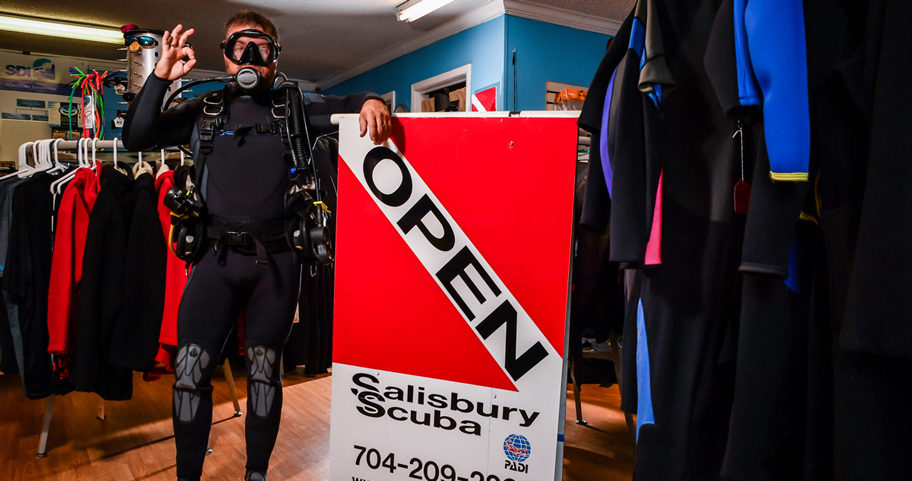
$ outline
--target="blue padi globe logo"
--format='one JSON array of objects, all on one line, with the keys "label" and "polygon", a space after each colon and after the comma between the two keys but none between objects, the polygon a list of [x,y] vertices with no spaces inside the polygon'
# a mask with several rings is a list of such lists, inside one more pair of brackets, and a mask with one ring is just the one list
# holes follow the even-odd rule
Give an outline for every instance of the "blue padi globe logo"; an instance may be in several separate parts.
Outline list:
[{"label": "blue padi globe logo", "polygon": [[525,461],[529,458],[531,451],[530,443],[526,437],[516,434],[512,434],[504,440],[504,451],[508,459],[512,461],[521,463]]}]

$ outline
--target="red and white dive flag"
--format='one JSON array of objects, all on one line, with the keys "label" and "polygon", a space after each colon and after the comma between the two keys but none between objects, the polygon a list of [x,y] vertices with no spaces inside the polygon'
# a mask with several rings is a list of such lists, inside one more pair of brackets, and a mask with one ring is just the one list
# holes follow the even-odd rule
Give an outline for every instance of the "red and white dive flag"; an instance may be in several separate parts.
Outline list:
[{"label": "red and white dive flag", "polygon": [[492,87],[475,93],[472,97],[472,112],[491,112],[496,111],[496,93],[497,87],[493,85]]}]

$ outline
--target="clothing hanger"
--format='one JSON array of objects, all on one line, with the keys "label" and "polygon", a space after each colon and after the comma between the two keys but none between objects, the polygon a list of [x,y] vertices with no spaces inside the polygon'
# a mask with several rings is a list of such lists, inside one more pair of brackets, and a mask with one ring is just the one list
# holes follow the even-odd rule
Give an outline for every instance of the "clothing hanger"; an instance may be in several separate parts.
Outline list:
[{"label": "clothing hanger", "polygon": [[[52,195],[53,205],[56,205],[58,196],[61,195],[63,190],[62,185],[66,183],[74,177],[77,169],[65,174],[60,178],[52,182],[49,188],[49,190]],[[54,169],[61,167],[60,166],[58,155],[58,144],[63,139],[55,139],[53,142],[55,163],[59,166]]]},{"label": "clothing hanger", "polygon": [[27,164],[26,160],[27,154],[27,149],[30,144],[31,143],[28,142],[21,144],[18,150],[18,163],[19,167],[16,172],[0,179],[0,182],[15,179],[21,179],[27,177],[32,172],[33,168]]},{"label": "clothing hanger", "polygon": [[[117,159],[117,153],[118,151],[117,146],[118,138],[114,136],[113,141],[113,164],[115,169],[125,175],[127,175],[126,170],[119,166]],[[140,162],[141,160],[141,152],[140,154]]]},{"label": "clothing hanger", "polygon": [[37,148],[39,141],[36,141],[31,143],[32,157],[33,161],[36,171],[40,171],[43,166],[40,161],[40,159],[38,155]]},{"label": "clothing hanger", "polygon": [[99,164],[94,160],[96,159],[89,160],[88,153],[88,147],[89,141],[87,138],[84,144],[85,151],[84,160],[86,166],[90,168],[98,174]]},{"label": "clothing hanger", "polygon": [[134,165],[133,169],[133,177],[135,178],[144,173],[147,173],[153,176],[155,175],[155,171],[153,170],[153,166],[152,162],[144,161],[142,160],[141,151],[140,153],[140,159],[138,163]]},{"label": "clothing hanger", "polygon": [[44,163],[39,151],[39,147],[43,141],[36,141],[32,143],[32,148],[33,160],[35,164],[35,172],[42,172],[50,168]]},{"label": "clothing hanger", "polygon": [[[64,140],[59,138],[50,140],[48,146],[49,152],[52,144],[53,146],[53,163],[55,166],[51,171],[66,171],[68,167],[59,161],[59,157],[58,144]],[[50,159],[50,151],[48,155]]]},{"label": "clothing hanger", "polygon": [[39,157],[46,171],[50,171],[51,169],[55,167],[51,159],[50,152],[50,145],[53,141],[53,139],[46,139],[38,141]]},{"label": "clothing hanger", "polygon": [[45,145],[46,140],[39,140],[34,144],[33,149],[33,153],[34,151],[37,158],[36,165],[45,170],[49,169],[48,163],[46,161],[45,149]]},{"label": "clothing hanger", "polygon": [[81,138],[77,142],[77,156],[78,164],[82,167],[86,167],[90,166],[88,159],[87,143],[89,139]]},{"label": "clothing hanger", "polygon": [[[77,162],[77,168],[72,171],[67,173],[59,179],[53,182],[50,187],[50,191],[54,196],[55,204],[56,202],[56,196],[61,195],[64,189],[64,185],[74,178],[77,172],[82,166]],[[58,154],[58,144],[64,139],[55,139],[53,143],[54,157],[56,163],[60,166],[62,166],[59,161]],[[77,161],[79,162],[80,157],[77,152]]]},{"label": "clothing hanger", "polygon": [[[41,159],[38,155],[38,142],[41,142],[37,140],[36,141],[29,143],[29,147],[32,151],[32,163],[33,163],[31,175],[40,172],[44,171],[44,164],[41,163]],[[28,153],[26,150],[26,161],[28,161]]]},{"label": "clothing hanger", "polygon": [[114,137],[113,142],[114,142],[113,157],[113,163],[115,168],[119,167],[118,166],[117,157],[117,147],[116,149],[117,141],[117,137]]},{"label": "clothing hanger", "polygon": [[77,153],[77,165],[80,167],[85,167],[84,160],[82,153],[81,145],[82,143],[82,138],[77,141],[76,155]]},{"label": "clothing hanger", "polygon": [[166,162],[165,155],[165,150],[161,148],[161,165],[156,174],[155,173],[155,178],[158,179],[161,175],[170,170]]},{"label": "clothing hanger", "polygon": [[28,148],[32,146],[35,142],[26,142],[20,146],[18,158],[20,168],[17,172],[18,178],[27,178],[37,171],[34,166],[30,166],[27,162],[28,158]]},{"label": "clothing hanger", "polygon": [[83,167],[87,167],[92,165],[88,158],[87,146],[86,146],[88,139],[81,138],[78,142],[77,147],[77,152],[78,160],[79,164]]},{"label": "clothing hanger", "polygon": [[142,152],[138,152],[138,159],[137,163],[133,165],[132,172],[134,178],[136,178],[141,171],[142,171],[143,161],[142,156]]}]

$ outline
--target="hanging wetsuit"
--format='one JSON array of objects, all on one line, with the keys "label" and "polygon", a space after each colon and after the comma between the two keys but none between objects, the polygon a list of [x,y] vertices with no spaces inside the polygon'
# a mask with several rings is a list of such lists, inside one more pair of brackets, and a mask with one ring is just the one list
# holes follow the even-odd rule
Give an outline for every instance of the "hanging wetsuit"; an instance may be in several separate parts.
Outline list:
[{"label": "hanging wetsuit", "polygon": [[[299,268],[294,255],[283,241],[268,246],[265,265],[253,245],[239,246],[228,232],[210,242],[194,265],[178,311],[178,347],[174,365],[176,380],[174,387],[173,418],[177,451],[177,475],[183,479],[200,479],[212,419],[211,380],[219,355],[241,308],[245,316],[245,348],[248,371],[248,391],[246,427],[247,471],[266,472],[279,428],[282,399],[279,363],[292,323],[299,286]],[[202,173],[198,173],[199,189],[208,211],[210,238],[215,224],[225,226],[223,231],[250,232],[249,226],[281,225],[285,215],[284,197],[289,185],[288,166],[283,156],[284,146],[280,136],[251,127],[268,122],[275,94],[274,90],[247,94],[233,87],[228,90],[224,104],[228,112],[227,124],[216,135]],[[159,111],[169,83],[152,75],[131,105],[124,126],[124,144],[130,151],[191,143],[195,159],[199,159],[200,142],[197,127],[203,104],[196,98],[164,112]],[[307,108],[316,136],[334,129],[328,121],[331,113],[358,112],[365,101],[376,96],[359,93],[345,97],[312,96]]]}]

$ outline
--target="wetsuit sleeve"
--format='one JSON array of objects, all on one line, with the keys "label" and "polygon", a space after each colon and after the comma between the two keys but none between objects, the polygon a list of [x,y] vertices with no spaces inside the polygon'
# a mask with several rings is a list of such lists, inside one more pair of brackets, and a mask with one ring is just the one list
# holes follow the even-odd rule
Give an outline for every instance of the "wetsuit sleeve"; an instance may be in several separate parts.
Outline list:
[{"label": "wetsuit sleeve", "polygon": [[809,186],[807,182],[776,182],[769,176],[770,168],[770,158],[767,152],[767,145],[764,141],[765,122],[760,122],[751,127],[756,144],[755,167],[753,177],[751,181],[752,189],[749,208],[746,219],[741,264],[739,269],[742,273],[785,280],[790,277],[791,254],[801,213],[806,200]]},{"label": "wetsuit sleeve", "polygon": [[734,119],[756,116],[759,111],[761,94],[755,78],[747,49],[743,12],[745,4],[745,0],[737,0],[738,7],[736,16],[735,0],[723,0],[716,17],[704,58],[706,71],[726,115]]},{"label": "wetsuit sleeve", "polygon": [[305,94],[305,106],[311,127],[316,130],[316,136],[338,131],[338,126],[332,124],[330,120],[333,114],[350,113],[359,113],[365,101],[373,99],[382,100],[378,95],[368,92],[364,92],[343,96],[327,96],[311,93]]},{"label": "wetsuit sleeve", "polygon": [[810,124],[806,40],[803,3],[788,0],[760,1],[737,0],[734,6],[736,33],[736,49],[743,50],[738,34],[743,4],[743,22],[751,66],[763,96],[762,105],[765,122],[765,134],[770,163],[770,176],[777,181],[807,181],[810,150]]},{"label": "wetsuit sleeve", "polygon": [[161,107],[170,82],[151,74],[129,108],[123,130],[123,144],[129,150],[137,151],[185,144],[189,143],[201,104],[198,99],[189,100],[162,112]]}]

